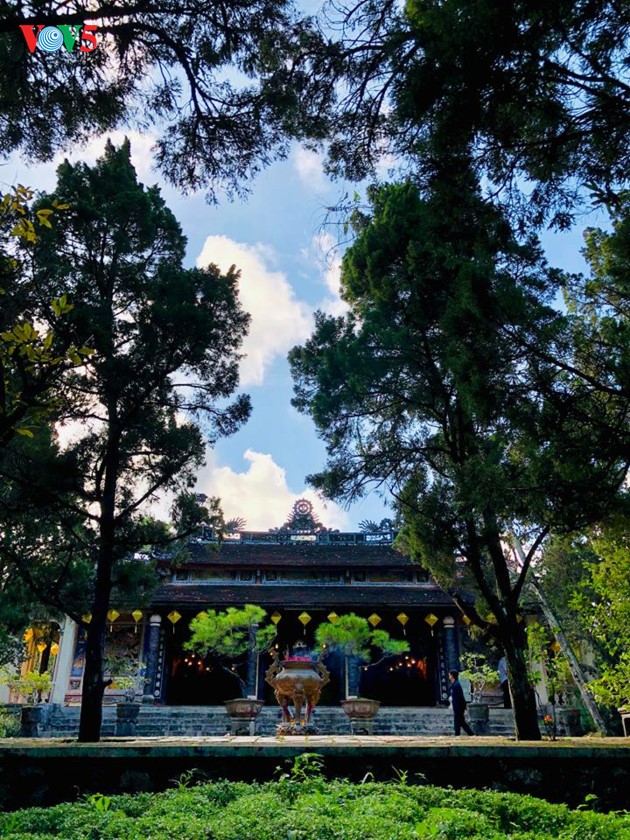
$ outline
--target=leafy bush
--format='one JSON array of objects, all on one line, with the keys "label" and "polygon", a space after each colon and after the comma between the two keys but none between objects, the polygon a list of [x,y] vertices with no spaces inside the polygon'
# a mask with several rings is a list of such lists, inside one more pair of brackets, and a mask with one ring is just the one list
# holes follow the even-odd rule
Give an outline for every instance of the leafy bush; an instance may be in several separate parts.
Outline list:
[{"label": "leafy bush", "polygon": [[0,709],[0,738],[15,737],[19,734],[20,728],[20,722],[19,713],[16,714],[6,709]]},{"label": "leafy bush", "polygon": [[577,811],[528,796],[472,790],[457,790],[399,784],[328,782],[318,775],[303,777],[289,773],[272,783],[221,782],[188,787],[180,785],[164,793],[121,796],[89,795],[75,803],[0,814],[0,836],[8,840],[39,840],[56,837],[60,840],[162,840],[173,837],[179,840],[357,840],[418,840],[426,837],[435,840],[499,840],[506,837],[516,840],[630,840],[630,815]]}]

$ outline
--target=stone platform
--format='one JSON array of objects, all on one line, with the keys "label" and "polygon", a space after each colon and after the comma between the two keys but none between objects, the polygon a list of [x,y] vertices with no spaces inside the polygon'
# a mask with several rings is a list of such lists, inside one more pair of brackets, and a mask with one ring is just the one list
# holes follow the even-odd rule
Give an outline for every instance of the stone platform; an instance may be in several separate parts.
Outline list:
[{"label": "stone platform", "polygon": [[[159,706],[141,705],[135,735],[142,737],[167,736],[199,737],[224,735],[229,728],[229,719],[223,706]],[[453,713],[447,708],[403,707],[381,707],[374,721],[374,735],[429,736],[451,735],[453,731]],[[42,734],[48,737],[77,737],[80,707],[53,706]],[[351,731],[349,719],[338,706],[324,706],[315,708],[313,722],[321,734],[349,735]],[[501,708],[490,708],[489,735],[508,736],[515,734],[512,712]],[[256,735],[274,735],[281,718],[279,706],[264,706],[256,722]],[[115,732],[116,709],[105,706],[102,731],[103,736],[113,736]]]},{"label": "stone platform", "polygon": [[276,738],[224,736],[187,738],[105,739],[97,744],[82,744],[56,739],[13,739],[0,741],[0,806],[9,809],[75,799],[82,794],[164,789],[176,783],[181,774],[195,769],[197,778],[217,779],[221,778],[264,781],[275,778],[279,766],[289,769],[297,754],[314,751],[323,757],[327,776],[353,779],[398,780],[404,775],[407,783],[480,788],[528,793],[577,807],[589,793],[596,795],[598,808],[609,809],[627,807],[630,784],[630,746],[628,739],[600,738],[564,739],[557,742],[516,742],[496,737],[317,736]]}]

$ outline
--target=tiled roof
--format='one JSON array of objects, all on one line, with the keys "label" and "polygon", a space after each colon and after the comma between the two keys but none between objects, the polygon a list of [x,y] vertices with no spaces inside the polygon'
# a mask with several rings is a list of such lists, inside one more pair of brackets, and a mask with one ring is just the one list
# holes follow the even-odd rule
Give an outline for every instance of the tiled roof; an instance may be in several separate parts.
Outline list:
[{"label": "tiled roof", "polygon": [[452,599],[435,585],[423,586],[379,586],[359,585],[319,586],[315,585],[301,586],[271,585],[190,585],[164,584],[155,592],[152,602],[153,608],[179,606],[186,608],[221,608],[252,603],[263,606],[283,607],[288,609],[309,607],[313,609],[370,607],[453,607]]},{"label": "tiled roof", "polygon": [[315,567],[365,567],[374,566],[392,568],[404,568],[415,567],[411,560],[387,545],[335,545],[300,543],[290,544],[273,544],[231,543],[225,542],[217,549],[216,544],[198,545],[189,545],[190,559],[185,565],[223,566],[272,567],[276,566]]}]

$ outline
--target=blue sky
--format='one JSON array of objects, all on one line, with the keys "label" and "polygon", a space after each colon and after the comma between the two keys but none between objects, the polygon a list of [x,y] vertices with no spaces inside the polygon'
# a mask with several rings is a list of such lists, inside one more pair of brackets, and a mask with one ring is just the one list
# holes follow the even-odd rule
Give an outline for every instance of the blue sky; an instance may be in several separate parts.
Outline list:
[{"label": "blue sky", "polygon": [[[151,138],[129,131],[133,161],[143,184],[159,183],[169,207],[173,210],[188,238],[187,265],[217,263],[224,271],[233,263],[242,270],[241,297],[253,320],[241,373],[243,389],[252,395],[253,413],[249,423],[235,435],[218,443],[199,476],[198,490],[221,497],[227,517],[242,516],[251,528],[267,529],[283,523],[294,501],[303,496],[311,498],[324,525],[354,531],[362,519],[378,520],[392,513],[375,493],[346,511],[330,501],[324,506],[306,486],[305,476],[322,468],[326,454],[309,418],[299,415],[291,406],[292,387],[286,357],[288,349],[310,336],[314,308],[336,313],[344,310],[337,294],[340,252],[331,229],[325,227],[326,206],[337,204],[346,186],[326,180],[318,155],[295,146],[287,160],[270,166],[253,184],[249,200],[207,205],[203,192],[185,198],[166,185],[152,168]],[[0,169],[1,190],[18,181],[43,191],[55,187],[54,170],[62,155],[52,164],[29,168],[14,157]],[[546,234],[542,240],[551,262],[568,270],[581,271],[582,225],[566,235]],[[93,161],[104,150],[104,137],[83,148],[66,152],[69,159]],[[110,134],[115,143],[121,142],[124,132]],[[587,220],[590,224],[601,222],[596,218]]]}]

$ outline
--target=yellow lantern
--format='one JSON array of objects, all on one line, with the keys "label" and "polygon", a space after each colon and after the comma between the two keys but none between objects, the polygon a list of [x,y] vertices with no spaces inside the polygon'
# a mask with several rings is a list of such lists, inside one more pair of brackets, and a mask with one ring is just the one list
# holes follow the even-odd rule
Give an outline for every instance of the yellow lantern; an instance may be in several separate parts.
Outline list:
[{"label": "yellow lantern", "polygon": [[397,617],[397,619],[401,624],[403,628],[403,633],[406,637],[406,625],[409,621],[409,617],[403,612],[401,612]]},{"label": "yellow lantern", "polygon": [[375,613],[373,613],[368,617],[368,621],[374,629],[382,620],[380,616],[379,616]]},{"label": "yellow lantern", "polygon": [[282,618],[281,614],[277,611],[275,611],[270,617],[271,620],[274,625],[277,625],[281,619]]},{"label": "yellow lantern", "polygon": [[304,630],[304,634],[306,634],[306,625],[311,621],[312,617],[306,612],[302,612],[298,617],[299,621],[303,624]]},{"label": "yellow lantern", "polygon": [[30,642],[32,640],[33,636],[33,630],[32,628],[28,628],[25,632],[23,638],[26,643]]},{"label": "yellow lantern", "polygon": [[115,609],[110,609],[107,614],[107,618],[110,623],[110,633],[113,629],[113,621],[114,623],[121,614]]},{"label": "yellow lantern", "polygon": [[430,626],[431,630],[431,635],[434,636],[434,626],[439,620],[437,616],[430,612],[423,620]]},{"label": "yellow lantern", "polygon": [[141,610],[137,609],[131,612],[131,614],[134,620],[135,624],[134,632],[137,634],[137,626],[139,622],[142,618],[143,617],[143,613]]},{"label": "yellow lantern", "polygon": [[521,623],[523,621],[523,617],[521,614],[517,614],[516,617],[516,619],[517,623]]},{"label": "yellow lantern", "polygon": [[59,644],[55,642],[51,645],[50,652],[52,656],[57,656],[59,652]]},{"label": "yellow lantern", "polygon": [[201,611],[194,617],[199,618],[203,618],[208,617],[208,613],[204,610],[202,611]]},{"label": "yellow lantern", "polygon": [[86,624],[88,624],[91,622],[92,618],[92,614],[88,612],[89,613],[85,613],[82,617],[82,621]]},{"label": "yellow lantern", "polygon": [[334,625],[339,621],[339,616],[334,611],[330,613],[329,613],[327,617],[330,622]]},{"label": "yellow lantern", "polygon": [[44,652],[47,646],[45,642],[42,641],[37,644],[37,649],[40,653],[40,654]]},{"label": "yellow lantern", "polygon": [[173,626],[173,634],[175,631],[175,625],[182,617],[180,613],[175,610],[173,610],[166,616],[171,622]]}]

